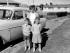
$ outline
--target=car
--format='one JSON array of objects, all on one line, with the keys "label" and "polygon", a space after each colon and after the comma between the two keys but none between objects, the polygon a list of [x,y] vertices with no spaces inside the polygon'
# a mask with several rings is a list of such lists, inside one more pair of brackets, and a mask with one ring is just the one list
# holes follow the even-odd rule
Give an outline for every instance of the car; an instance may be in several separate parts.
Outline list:
[{"label": "car", "polygon": [[[22,24],[24,24],[24,20],[25,16],[22,15],[25,14],[28,10],[28,8],[19,7],[7,6],[0,6],[0,36],[2,39],[4,44],[7,44],[5,43],[10,42],[17,39],[22,37]],[[23,14],[23,12],[24,12],[24,13]]]}]

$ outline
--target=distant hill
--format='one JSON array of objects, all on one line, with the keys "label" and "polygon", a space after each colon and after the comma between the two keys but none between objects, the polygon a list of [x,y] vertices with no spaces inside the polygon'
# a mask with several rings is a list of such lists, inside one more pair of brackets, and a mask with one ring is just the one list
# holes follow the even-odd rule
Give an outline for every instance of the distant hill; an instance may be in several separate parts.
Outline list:
[{"label": "distant hill", "polygon": [[70,4],[55,4],[51,5],[44,5],[44,7],[48,7],[52,8],[56,7],[61,8],[66,8],[70,7]]}]

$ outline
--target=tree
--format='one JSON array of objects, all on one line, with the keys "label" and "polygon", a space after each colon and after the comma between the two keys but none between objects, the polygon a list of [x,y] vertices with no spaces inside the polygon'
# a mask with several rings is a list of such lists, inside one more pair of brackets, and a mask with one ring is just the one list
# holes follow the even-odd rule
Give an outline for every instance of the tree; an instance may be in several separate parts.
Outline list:
[{"label": "tree", "polygon": [[50,1],[50,5],[53,5],[52,1],[51,3]]},{"label": "tree", "polygon": [[29,8],[30,10],[35,9],[35,5],[31,5]]},{"label": "tree", "polygon": [[42,4],[41,3],[39,7],[43,10],[44,5]]}]

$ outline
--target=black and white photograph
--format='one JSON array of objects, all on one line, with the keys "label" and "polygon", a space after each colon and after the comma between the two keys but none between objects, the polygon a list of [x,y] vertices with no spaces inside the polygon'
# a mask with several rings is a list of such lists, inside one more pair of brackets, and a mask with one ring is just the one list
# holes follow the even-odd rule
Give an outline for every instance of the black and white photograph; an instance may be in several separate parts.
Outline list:
[{"label": "black and white photograph", "polygon": [[0,53],[70,53],[70,24],[69,26],[70,22],[70,0],[0,0]]}]

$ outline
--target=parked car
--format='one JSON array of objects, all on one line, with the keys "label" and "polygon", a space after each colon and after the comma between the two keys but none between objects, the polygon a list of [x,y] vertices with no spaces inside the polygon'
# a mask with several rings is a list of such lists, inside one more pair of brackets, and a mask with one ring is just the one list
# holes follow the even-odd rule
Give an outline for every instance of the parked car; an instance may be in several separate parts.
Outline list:
[{"label": "parked car", "polygon": [[24,19],[23,12],[24,10],[24,13],[27,12],[28,9],[27,9],[20,7],[6,6],[0,6],[0,37],[3,39],[4,43],[10,42],[17,39],[22,37],[22,28],[21,27],[23,23],[24,25]]}]

